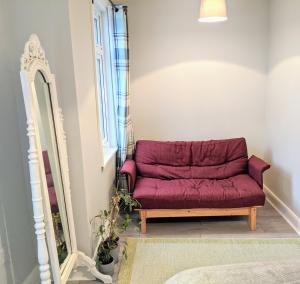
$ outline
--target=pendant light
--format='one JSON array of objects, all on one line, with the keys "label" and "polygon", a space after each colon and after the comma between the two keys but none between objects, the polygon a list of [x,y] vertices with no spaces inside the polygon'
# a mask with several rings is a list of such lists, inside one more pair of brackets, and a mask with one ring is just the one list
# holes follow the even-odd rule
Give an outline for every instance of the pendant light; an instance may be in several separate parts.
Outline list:
[{"label": "pendant light", "polygon": [[206,23],[217,22],[225,21],[229,18],[227,18],[227,13],[226,0],[201,0],[200,11],[199,22],[208,22]]}]

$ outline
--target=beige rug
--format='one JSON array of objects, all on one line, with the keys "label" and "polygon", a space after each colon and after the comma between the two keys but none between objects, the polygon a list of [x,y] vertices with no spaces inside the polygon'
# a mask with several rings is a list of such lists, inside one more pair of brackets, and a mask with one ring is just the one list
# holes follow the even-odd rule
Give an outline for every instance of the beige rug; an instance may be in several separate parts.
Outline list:
[{"label": "beige rug", "polygon": [[286,261],[297,262],[300,258],[300,240],[296,239],[284,240],[272,239],[268,240],[256,239],[251,240],[239,239],[212,239],[208,240],[202,239],[148,239],[128,238],[128,259],[122,262],[117,284],[162,284],[178,273],[189,269],[221,265],[244,264],[258,262]]}]

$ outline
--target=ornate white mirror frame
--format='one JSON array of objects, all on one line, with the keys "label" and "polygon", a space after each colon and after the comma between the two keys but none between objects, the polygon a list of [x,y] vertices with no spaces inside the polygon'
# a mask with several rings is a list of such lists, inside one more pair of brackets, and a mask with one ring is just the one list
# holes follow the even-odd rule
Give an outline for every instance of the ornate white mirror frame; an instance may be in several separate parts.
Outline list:
[{"label": "ornate white mirror frame", "polygon": [[[41,283],[48,284],[52,281],[56,284],[61,284],[66,283],[72,270],[78,261],[89,268],[90,272],[98,279],[106,283],[112,283],[112,276],[104,275],[97,270],[95,261],[87,256],[83,253],[77,250],[77,246],[75,232],[71,198],[68,162],[66,140],[66,136],[63,127],[63,117],[62,112],[58,105],[55,78],[51,72],[43,49],[37,36],[31,35],[29,41],[25,44],[24,53],[21,58],[21,71],[20,73],[27,119],[29,143],[28,158],[33,209],[35,233],[37,240],[37,251]],[[48,86],[52,109],[54,129],[55,133],[62,180],[70,242],[70,251],[61,268],[59,264],[49,199],[41,144],[37,118],[38,111],[37,96],[34,84],[35,77],[38,72],[40,72]]]}]

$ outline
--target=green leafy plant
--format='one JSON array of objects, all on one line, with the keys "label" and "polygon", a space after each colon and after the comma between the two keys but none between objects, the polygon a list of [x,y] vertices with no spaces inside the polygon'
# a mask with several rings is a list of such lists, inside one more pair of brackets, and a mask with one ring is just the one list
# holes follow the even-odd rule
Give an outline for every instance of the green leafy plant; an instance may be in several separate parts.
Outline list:
[{"label": "green leafy plant", "polygon": [[[99,225],[95,235],[100,238],[100,244],[97,251],[97,262],[101,264],[107,264],[111,262],[111,251],[119,246],[120,234],[125,232],[132,221],[130,214],[134,208],[140,207],[139,202],[133,198],[130,194],[122,190],[115,189],[110,204],[110,210],[102,210],[90,221],[92,222],[97,220]],[[124,248],[122,254],[127,260],[127,245],[125,242]]]},{"label": "green leafy plant", "polygon": [[97,267],[100,264],[105,265],[111,263],[113,261],[113,257],[111,255],[111,248],[110,248],[106,245],[108,244],[104,242],[100,244],[98,250],[97,258],[96,263],[97,261]]},{"label": "green leafy plant", "polygon": [[59,262],[60,266],[61,265],[67,257],[68,251],[67,252],[66,242],[63,242],[57,246],[57,250]]},{"label": "green leafy plant", "polygon": [[109,225],[108,223],[110,219],[110,211],[108,210],[101,210],[98,215],[95,216],[91,221],[91,223],[96,220],[98,221],[98,229],[95,236],[100,237],[100,243],[97,249],[97,256],[96,260],[97,266],[100,264],[104,264],[102,265],[108,264],[112,262],[111,249],[108,245],[106,241],[106,234],[107,236],[106,229]]}]

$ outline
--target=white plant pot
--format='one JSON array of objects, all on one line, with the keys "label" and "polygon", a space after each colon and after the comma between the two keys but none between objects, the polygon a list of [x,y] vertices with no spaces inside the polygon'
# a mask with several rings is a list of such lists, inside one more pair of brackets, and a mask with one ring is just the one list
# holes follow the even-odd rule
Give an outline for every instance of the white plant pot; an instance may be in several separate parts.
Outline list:
[{"label": "white plant pot", "polygon": [[112,249],[110,253],[113,258],[115,263],[118,263],[119,259],[120,250],[120,246],[119,245],[114,249]]},{"label": "white plant pot", "polygon": [[106,275],[108,275],[113,276],[114,272],[114,260],[112,260],[112,262],[108,264],[99,264],[98,268],[100,272]]}]

